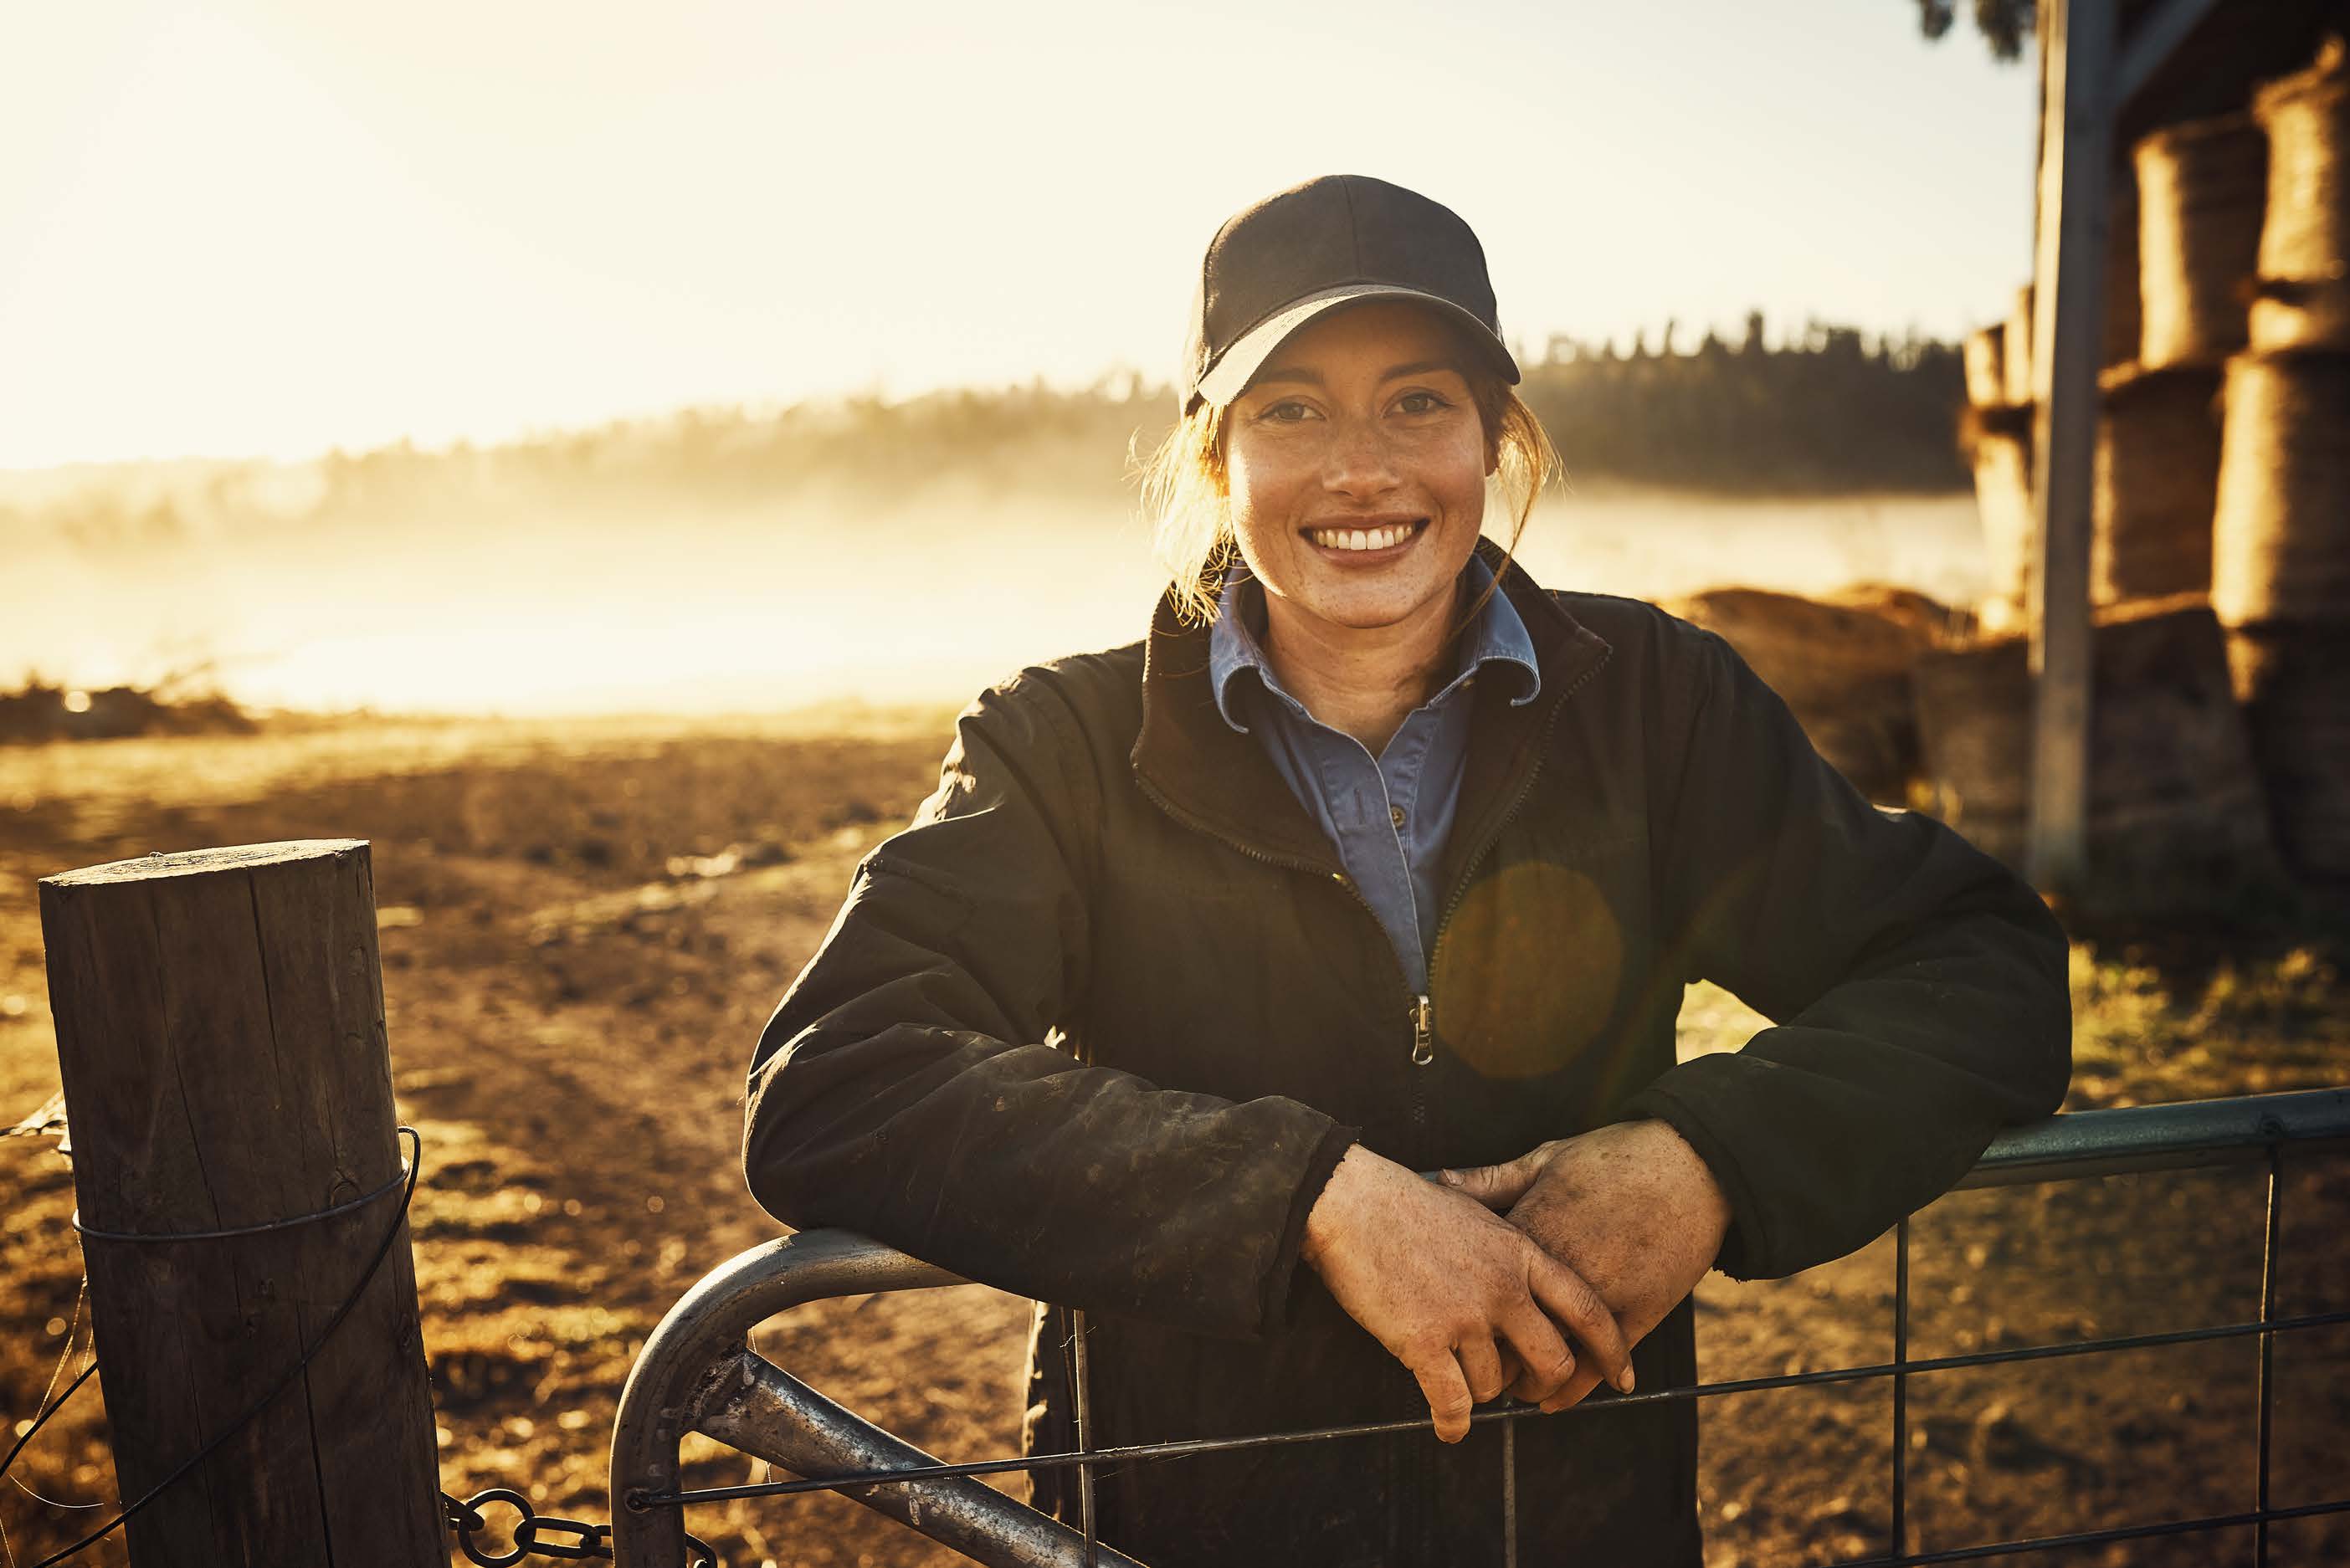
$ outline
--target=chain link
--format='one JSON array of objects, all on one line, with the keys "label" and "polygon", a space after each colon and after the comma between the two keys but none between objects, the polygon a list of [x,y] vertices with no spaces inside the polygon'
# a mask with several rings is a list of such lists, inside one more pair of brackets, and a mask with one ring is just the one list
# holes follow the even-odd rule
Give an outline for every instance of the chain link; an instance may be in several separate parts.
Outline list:
[{"label": "chain link", "polygon": [[[531,1556],[564,1561],[612,1560],[609,1526],[536,1513],[528,1497],[512,1488],[490,1488],[462,1501],[444,1491],[441,1495],[447,1521],[457,1532],[459,1548],[470,1562],[483,1568],[510,1568]],[[489,1522],[481,1511],[484,1505],[504,1504],[515,1510],[518,1516],[511,1531],[512,1546],[497,1552],[475,1542],[474,1533],[489,1530]],[[706,1542],[688,1534],[688,1568],[724,1568],[722,1560]]]}]

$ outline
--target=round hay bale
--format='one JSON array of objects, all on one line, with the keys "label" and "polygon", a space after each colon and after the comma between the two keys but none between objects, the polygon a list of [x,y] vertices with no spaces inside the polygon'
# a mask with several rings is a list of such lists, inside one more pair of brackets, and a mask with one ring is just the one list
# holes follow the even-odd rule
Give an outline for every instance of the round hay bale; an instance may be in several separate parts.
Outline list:
[{"label": "round hay bale", "polygon": [[1692,595],[1672,606],[1674,613],[1724,638],[1793,710],[1818,751],[1863,793],[1877,801],[1904,802],[1917,759],[1909,673],[1920,655],[1947,640],[1951,613],[1926,597],[1900,590],[1863,587],[1831,603],[1762,589],[1721,588]]},{"label": "round hay bale", "polygon": [[2096,446],[2091,574],[2092,602],[2106,605],[2210,591],[2211,546],[2220,448],[2220,425],[2215,410],[2221,379],[2217,371],[2192,369],[2142,370],[2134,367],[2106,375]]},{"label": "round hay bale", "polygon": [[2148,367],[2217,366],[2247,343],[2248,306],[2242,290],[2257,270],[2266,186],[2267,139],[2247,113],[2175,125],[2144,138],[2133,151],[2139,196],[2141,338],[2138,360]]},{"label": "round hay bale", "polygon": [[2230,658],[2255,759],[2287,869],[2310,881],[2334,883],[2350,880],[2350,625],[2284,626],[2232,628],[2229,635]]},{"label": "round hay bale", "polygon": [[2233,626],[2270,622],[2350,622],[2350,355],[2245,356],[2233,359],[2228,368],[2220,462],[2213,526],[2212,604],[2223,623]]},{"label": "round hay bale", "polygon": [[2116,171],[2116,189],[2110,201],[2102,303],[2103,323],[2102,367],[2113,367],[2132,363],[2138,358],[2143,332],[2140,286],[2139,199],[2134,177],[2126,169]]},{"label": "round hay bale", "polygon": [[1913,692],[1924,777],[1937,802],[1936,813],[1985,852],[2015,867],[2022,864],[2030,771],[2028,647],[2022,638],[2004,637],[1971,649],[1951,650],[1923,656],[1913,673]]},{"label": "round hay bale", "polygon": [[2005,393],[2003,402],[2014,405],[2029,405],[2033,400],[2032,370],[2034,304],[2034,288],[2030,283],[2018,289],[2016,304],[2004,325],[2002,361]]},{"label": "round hay bale", "polygon": [[[2227,650],[2207,604],[2176,602],[2136,613],[2101,616],[2095,629],[2088,844],[2091,879],[2103,902],[2141,910],[2192,907],[2258,880],[2273,870],[2265,806],[2230,686]],[[2031,684],[2025,639],[2011,637],[1962,650],[1932,652],[1921,657],[1912,676],[1924,774],[1944,819],[1988,853],[2020,867],[2024,854],[2029,796]]]},{"label": "round hay bale", "polygon": [[2267,84],[2255,95],[2252,112],[2270,140],[2266,209],[2258,254],[2260,281],[2251,306],[2250,340],[2255,351],[2350,348],[2350,57],[2341,37],[2331,38],[2310,70]]},{"label": "round hay bale", "polygon": [[1969,404],[1975,407],[1993,406],[2005,402],[2004,354],[2006,329],[2004,324],[1978,329],[1966,336],[1963,348],[1963,364]]},{"label": "round hay bale", "polygon": [[2255,286],[2251,306],[2249,338],[2254,353],[2283,353],[2313,350],[2350,351],[2350,282],[2262,278]]},{"label": "round hay bale", "polygon": [[2033,502],[2032,447],[2028,423],[2022,428],[1979,429],[1972,432],[1972,466],[1986,556],[1986,593],[1978,611],[1987,630],[2002,630],[2020,624],[2036,536],[2036,523]]}]

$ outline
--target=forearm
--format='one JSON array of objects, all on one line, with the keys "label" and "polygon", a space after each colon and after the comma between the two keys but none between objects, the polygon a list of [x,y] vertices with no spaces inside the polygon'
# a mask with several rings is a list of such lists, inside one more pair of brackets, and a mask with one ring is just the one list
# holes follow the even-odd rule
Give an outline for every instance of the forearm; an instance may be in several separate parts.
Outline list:
[{"label": "forearm", "polygon": [[744,1165],[754,1196],[788,1224],[850,1228],[968,1276],[1026,1295],[1206,1333],[1243,1336],[1261,1333],[1285,1307],[1308,1210],[1352,1135],[1296,1101],[1268,1098],[1240,1104],[1157,1087],[1128,1074],[1087,1065],[1045,1044],[1013,1045],[960,1032],[899,1024],[848,1039],[812,1029],[768,1056],[754,1081],[746,1116]]},{"label": "forearm", "polygon": [[2061,940],[2003,915],[1961,912],[1922,923],[1777,1027],[1759,1033],[1741,1053],[1700,1057],[1672,1069],[1627,1105],[1625,1114],[1666,1121],[1700,1153],[1727,1195],[1736,1219],[1720,1266],[1742,1277],[1782,1275],[1854,1250],[1957,1181],[2000,1127],[2053,1112],[2061,1101],[2071,1062]]},{"label": "forearm", "polygon": [[1687,977],[1717,980],[1776,1022],[1737,1054],[1700,1057],[1669,1070],[1620,1112],[1668,1121],[1698,1150],[1721,1182],[1736,1216],[1719,1266],[1738,1276],[1785,1274],[1856,1248],[1960,1177],[1999,1127],[2054,1110],[2070,1072],[2070,1035],[2064,934],[2031,888],[1938,822],[1872,807],[1816,755],[1785,708],[1718,639],[1700,638],[1689,648],[1688,709],[1663,728],[1682,732],[1680,753],[1664,766],[1679,783],[1659,842],[1659,902]]}]

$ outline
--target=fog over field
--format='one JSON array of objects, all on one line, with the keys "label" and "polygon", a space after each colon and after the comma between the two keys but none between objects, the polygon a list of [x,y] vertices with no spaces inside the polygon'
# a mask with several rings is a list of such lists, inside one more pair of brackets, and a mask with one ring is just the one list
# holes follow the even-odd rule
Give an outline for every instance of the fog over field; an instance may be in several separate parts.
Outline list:
[{"label": "fog over field", "polygon": [[[241,493],[278,493],[284,507],[124,504],[101,526],[0,483],[0,548],[10,607],[0,618],[0,689],[33,673],[72,685],[144,684],[202,666],[237,701],[264,707],[527,713],[758,710],[848,696],[880,701],[960,698],[1024,663],[1140,636],[1158,587],[1134,494],[1112,483],[1022,490],[956,477],[913,480],[899,494],[864,484],[760,498],[631,494],[608,504],[482,490],[422,500],[396,520],[302,504],[317,481],[297,469],[246,476]],[[1856,581],[1888,581],[1963,602],[1980,590],[1982,570],[1970,496],[1867,495],[1739,502],[1711,494],[1607,486],[1551,493],[1525,534],[1521,557],[1544,583],[1657,598],[1729,583],[1819,592]]]},{"label": "fog over field", "polygon": [[[68,686],[146,685],[195,669],[254,706],[524,713],[765,710],[830,699],[959,700],[1021,664],[1139,638],[1158,592],[1131,468],[1170,429],[1172,393],[1128,373],[1076,389],[1043,384],[685,411],[478,447],[388,447],[299,462],[199,460],[0,473],[0,691],[33,673]],[[1573,483],[1550,490],[1524,540],[1523,557],[1543,582],[1655,598],[1740,584],[1820,593],[1861,581],[1891,582],[1955,602],[1975,598],[1984,573],[1967,471],[1956,452],[1960,373],[1950,346],[1808,322],[1769,335],[1757,314],[1743,341],[1632,354],[1562,340],[1527,366],[1520,391],[1557,443]]]}]

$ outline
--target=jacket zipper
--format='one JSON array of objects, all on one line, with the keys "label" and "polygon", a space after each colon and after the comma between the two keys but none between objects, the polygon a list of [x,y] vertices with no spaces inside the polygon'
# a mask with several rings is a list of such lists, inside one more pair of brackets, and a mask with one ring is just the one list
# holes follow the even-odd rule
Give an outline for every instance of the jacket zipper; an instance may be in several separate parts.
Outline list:
[{"label": "jacket zipper", "polygon": [[[1510,804],[1463,867],[1449,896],[1430,950],[1430,974],[1446,930],[1485,856],[1525,803],[1541,771],[1543,753],[1561,712],[1574,695],[1603,669],[1609,658],[1606,653],[1583,672],[1552,702],[1535,741],[1534,759]],[[1261,863],[1326,876],[1348,894],[1379,930],[1385,946],[1385,927],[1350,877],[1310,859],[1271,854],[1216,828],[1174,804],[1138,773],[1136,785],[1152,803],[1176,821]],[[1432,996],[1408,991],[1399,962],[1395,971],[1410,1035],[1409,1063],[1417,1068],[1434,1064],[1434,1030]],[[1427,1120],[1424,1088],[1414,1075],[1412,1120],[1416,1129],[1424,1131]]]},{"label": "jacket zipper", "polygon": [[[1561,711],[1574,695],[1608,661],[1605,654],[1565,689],[1549,708],[1536,739],[1533,760],[1513,800],[1464,865],[1450,894],[1429,953],[1431,978],[1442,938],[1478,867],[1503,831],[1523,806],[1540,773],[1544,752]],[[1143,794],[1173,819],[1259,862],[1326,875],[1347,891],[1380,929],[1384,948],[1385,927],[1348,876],[1309,860],[1269,854],[1214,828],[1175,805],[1137,773],[1135,782]],[[1399,990],[1407,994],[1411,1037],[1410,1064],[1423,1069],[1434,1062],[1432,996],[1410,993],[1404,986],[1400,963],[1396,966]],[[1426,1078],[1421,1072],[1409,1074],[1412,1126],[1417,1144],[1415,1165],[1430,1164]],[[1427,1473],[1423,1466],[1414,1466],[1423,1482]],[[1417,1501],[1426,1487],[1411,1489]]]}]

